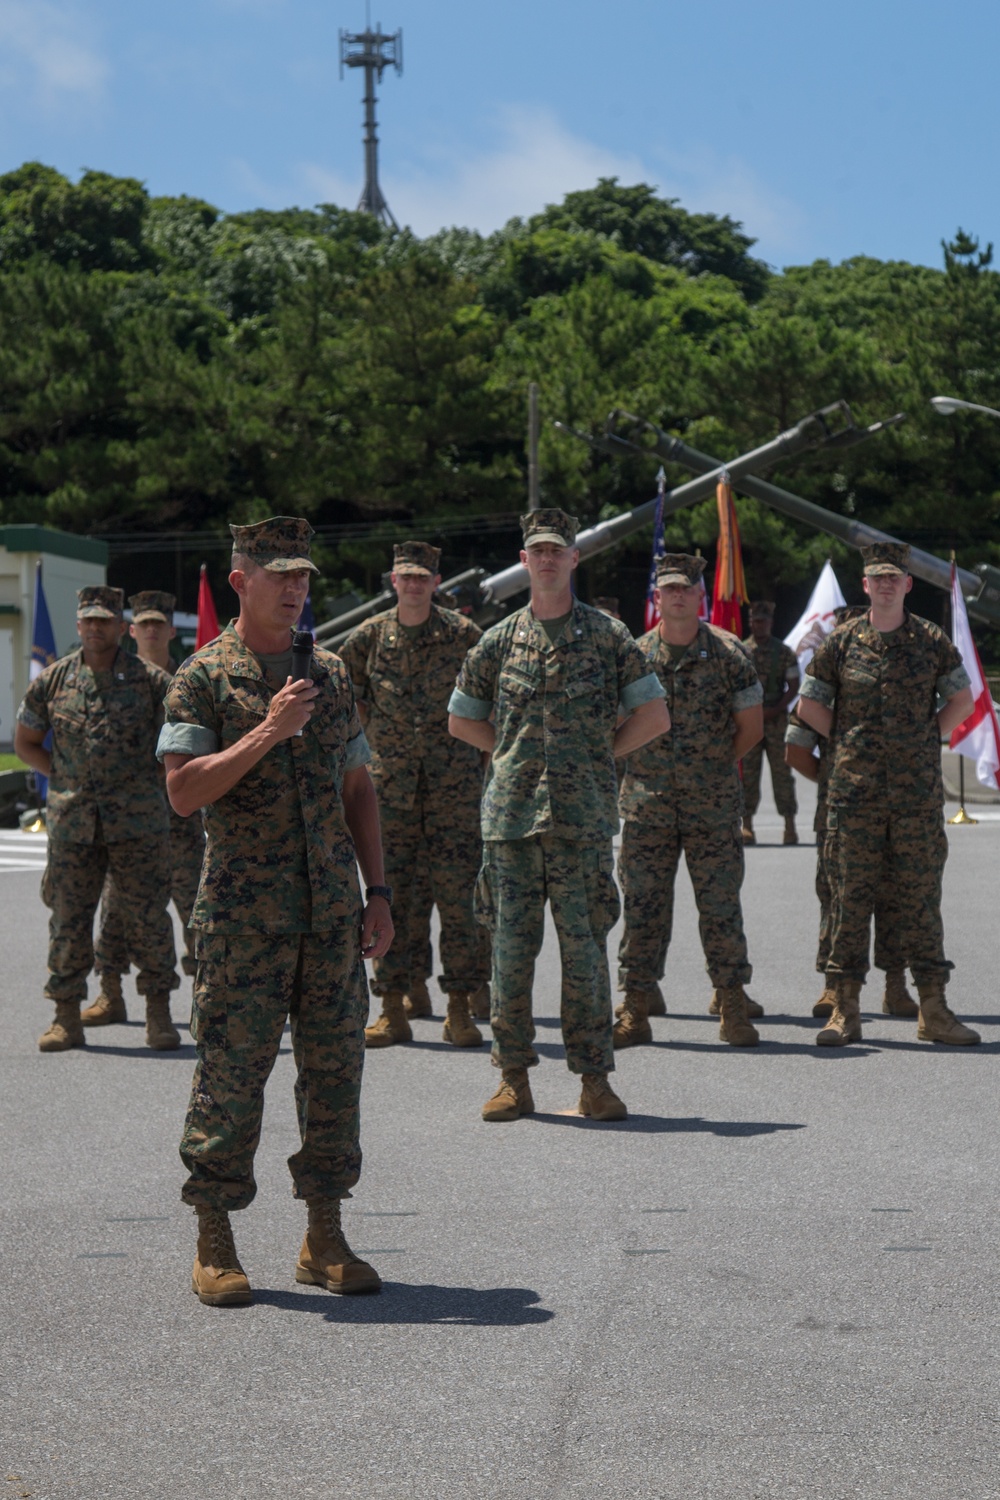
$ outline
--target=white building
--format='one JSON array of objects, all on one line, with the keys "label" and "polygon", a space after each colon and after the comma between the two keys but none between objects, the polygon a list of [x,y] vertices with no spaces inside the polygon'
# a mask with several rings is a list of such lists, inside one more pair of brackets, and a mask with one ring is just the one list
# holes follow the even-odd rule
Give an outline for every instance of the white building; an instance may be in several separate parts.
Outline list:
[{"label": "white building", "polygon": [[28,687],[33,628],[33,612],[36,566],[41,560],[43,587],[59,656],[73,649],[78,639],[76,628],[77,590],[83,586],[106,583],[108,548],[104,542],[29,523],[0,526],[0,745],[11,746],[16,710]]}]

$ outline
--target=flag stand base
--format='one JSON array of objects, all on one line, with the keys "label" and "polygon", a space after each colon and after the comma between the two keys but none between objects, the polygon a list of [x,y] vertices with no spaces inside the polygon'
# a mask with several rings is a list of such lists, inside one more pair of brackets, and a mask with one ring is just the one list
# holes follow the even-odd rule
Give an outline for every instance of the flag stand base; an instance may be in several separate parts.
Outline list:
[{"label": "flag stand base", "polygon": [[963,804],[955,816],[947,820],[950,825],[974,825],[978,824],[978,820],[968,815]]}]

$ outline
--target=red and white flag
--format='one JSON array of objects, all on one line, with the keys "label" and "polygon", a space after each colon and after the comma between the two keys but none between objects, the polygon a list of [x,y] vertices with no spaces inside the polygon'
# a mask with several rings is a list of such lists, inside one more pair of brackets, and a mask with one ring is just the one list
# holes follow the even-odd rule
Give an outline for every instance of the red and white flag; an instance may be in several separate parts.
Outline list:
[{"label": "red and white flag", "polygon": [[1000,787],[1000,725],[972,635],[965,602],[953,562],[951,572],[952,636],[970,680],[974,703],[973,711],[967,719],[953,730],[950,740],[951,750],[975,761],[978,781],[994,790]]},{"label": "red and white flag", "polygon": [[836,610],[845,605],[845,599],[829,559],[824,565],[802,616],[785,638],[785,643],[797,656],[801,680],[817,648],[834,627]]}]

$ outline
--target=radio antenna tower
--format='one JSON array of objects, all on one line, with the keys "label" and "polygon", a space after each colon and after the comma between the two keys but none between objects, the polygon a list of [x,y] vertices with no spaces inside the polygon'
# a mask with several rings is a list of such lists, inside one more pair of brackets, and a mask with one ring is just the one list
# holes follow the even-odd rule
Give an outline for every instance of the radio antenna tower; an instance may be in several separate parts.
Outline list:
[{"label": "radio antenna tower", "polygon": [[378,179],[378,144],[375,109],[376,101],[376,85],[381,82],[382,73],[388,67],[395,67],[398,75],[402,73],[402,29],[391,35],[382,33],[380,21],[373,32],[370,23],[370,12],[366,5],[366,31],[354,35],[340,29],[340,78],[344,77],[344,67],[365,69],[365,132],[364,136],[365,184],[357,209],[377,218],[381,223],[398,231],[399,227],[383,196]]}]

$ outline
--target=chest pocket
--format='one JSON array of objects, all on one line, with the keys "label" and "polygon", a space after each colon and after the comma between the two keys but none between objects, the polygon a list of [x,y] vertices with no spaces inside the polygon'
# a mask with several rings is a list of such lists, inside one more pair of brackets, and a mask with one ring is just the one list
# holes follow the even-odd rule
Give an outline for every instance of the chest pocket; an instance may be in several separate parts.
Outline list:
[{"label": "chest pocket", "polygon": [[564,690],[567,697],[572,700],[588,697],[599,700],[603,697],[604,681],[603,673],[596,664],[588,662],[580,665],[567,682]]},{"label": "chest pocket", "polygon": [[228,746],[236,742],[252,729],[260,725],[266,716],[269,704],[266,687],[262,684],[258,685],[250,681],[240,681],[233,689],[224,703],[224,712],[222,726],[222,746]]},{"label": "chest pocket", "polygon": [[509,664],[502,669],[498,686],[500,699],[512,703],[526,703],[535,695],[538,685],[537,679],[524,668]]}]

